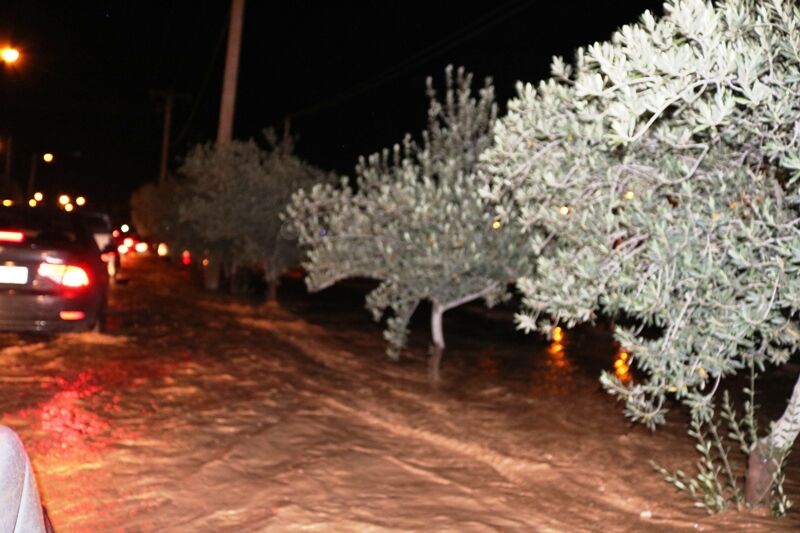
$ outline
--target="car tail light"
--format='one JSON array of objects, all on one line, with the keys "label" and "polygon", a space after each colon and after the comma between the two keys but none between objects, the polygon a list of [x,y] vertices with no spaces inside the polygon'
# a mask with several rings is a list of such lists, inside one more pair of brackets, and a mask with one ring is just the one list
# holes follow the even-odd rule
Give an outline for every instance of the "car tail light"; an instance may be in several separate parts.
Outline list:
[{"label": "car tail light", "polygon": [[134,248],[137,253],[144,253],[148,251],[148,244],[144,242],[139,242],[135,244]]},{"label": "car tail light", "polygon": [[115,253],[111,252],[105,252],[107,253],[102,253],[100,257],[103,262],[108,263],[114,260]]},{"label": "car tail light", "polygon": [[0,230],[0,242],[5,242],[20,243],[24,241],[24,235],[21,231]]},{"label": "car tail light", "polygon": [[46,263],[41,263],[38,269],[38,275],[47,278],[65,287],[74,288],[86,287],[90,285],[90,281],[88,273],[83,268],[73,265],[69,265]]},{"label": "car tail light", "polygon": [[128,253],[129,249],[129,247],[123,244],[121,245],[119,245],[117,249],[119,254],[121,255],[125,255]]},{"label": "car tail light", "polygon": [[60,311],[59,316],[62,320],[68,321],[83,320],[86,316],[83,311]]},{"label": "car tail light", "polygon": [[184,266],[188,266],[190,265],[192,260],[191,253],[190,251],[186,250],[185,249],[182,253],[181,257],[181,261]]}]

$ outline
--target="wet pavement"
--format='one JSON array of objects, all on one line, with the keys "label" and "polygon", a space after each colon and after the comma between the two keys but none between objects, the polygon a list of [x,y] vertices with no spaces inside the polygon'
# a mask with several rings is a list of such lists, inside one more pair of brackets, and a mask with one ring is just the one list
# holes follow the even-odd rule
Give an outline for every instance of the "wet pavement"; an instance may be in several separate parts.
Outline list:
[{"label": "wet pavement", "polygon": [[[784,531],[800,528],[796,510],[780,521],[755,513],[731,513],[710,517],[692,508],[690,499],[672,490],[647,464],[649,458],[672,468],[690,469],[696,458],[679,413],[655,434],[626,422],[619,406],[600,390],[596,376],[602,367],[630,377],[626,356],[602,327],[566,332],[560,343],[521,334],[514,329],[509,308],[485,312],[479,305],[453,311],[444,317],[448,348],[442,363],[443,382],[434,387],[426,378],[427,320],[423,309],[415,318],[408,352],[399,364],[386,360],[380,325],[372,322],[362,303],[369,284],[352,282],[309,296],[298,281],[288,280],[280,292],[281,307],[266,307],[255,302],[199,291],[192,273],[151,257],[129,260],[125,283],[113,288],[107,332],[48,336],[0,334],[0,422],[20,432],[33,461],[43,498],[58,531],[642,531]],[[788,471],[787,491],[795,500],[800,494],[800,471],[795,460]],[[774,389],[785,388],[792,378],[792,369],[770,376]]]}]

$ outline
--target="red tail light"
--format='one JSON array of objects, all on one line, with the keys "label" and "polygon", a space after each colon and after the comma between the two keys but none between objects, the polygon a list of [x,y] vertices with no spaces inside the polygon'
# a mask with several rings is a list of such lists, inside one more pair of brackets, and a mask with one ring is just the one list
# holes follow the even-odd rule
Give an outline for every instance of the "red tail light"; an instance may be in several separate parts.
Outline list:
[{"label": "red tail light", "polygon": [[182,253],[181,257],[181,261],[183,265],[188,266],[191,264],[192,259],[191,254],[188,250],[184,250]]},{"label": "red tail light", "polygon": [[0,242],[5,242],[20,243],[24,241],[24,235],[21,231],[0,230]]},{"label": "red tail light", "polygon": [[49,279],[65,287],[76,288],[86,287],[90,285],[90,281],[88,273],[82,268],[77,266],[47,263],[41,263],[38,269],[38,275]]}]

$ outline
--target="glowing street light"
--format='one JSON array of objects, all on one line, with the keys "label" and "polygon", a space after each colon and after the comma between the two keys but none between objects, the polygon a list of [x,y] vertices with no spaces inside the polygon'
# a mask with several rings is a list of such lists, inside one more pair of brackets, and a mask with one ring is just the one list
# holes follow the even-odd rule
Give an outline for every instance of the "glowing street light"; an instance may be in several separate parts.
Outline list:
[{"label": "glowing street light", "polygon": [[34,193],[33,198],[35,201],[40,202],[43,200],[43,193],[39,192],[35,192],[37,193]]},{"label": "glowing street light", "polygon": [[47,163],[51,163],[54,159],[54,155],[53,154],[48,152],[49,153],[44,153],[42,157],[43,161]]},{"label": "glowing street light", "polygon": [[13,205],[13,201],[9,199],[5,199],[2,201],[2,205],[5,207],[9,207]]},{"label": "glowing street light", "polygon": [[60,205],[65,206],[70,203],[70,198],[67,194],[62,194],[61,196],[60,194],[58,201]]},{"label": "glowing street light", "polygon": [[130,228],[127,224],[123,224],[120,229],[123,233],[127,233],[130,229]]},{"label": "glowing street light", "polygon": [[69,212],[73,211],[74,207],[71,203],[67,203],[64,207],[65,211]]},{"label": "glowing street light", "polygon": [[85,205],[86,201],[84,197],[82,196],[78,196],[75,201],[75,204],[76,202],[77,206],[81,206]]},{"label": "glowing street light", "polygon": [[36,207],[37,203],[37,200],[33,199],[30,199],[28,203],[30,207]]},{"label": "glowing street light", "polygon": [[0,52],[0,57],[2,61],[8,64],[12,64],[16,62],[20,57],[20,53],[17,49],[10,47],[4,47]]}]

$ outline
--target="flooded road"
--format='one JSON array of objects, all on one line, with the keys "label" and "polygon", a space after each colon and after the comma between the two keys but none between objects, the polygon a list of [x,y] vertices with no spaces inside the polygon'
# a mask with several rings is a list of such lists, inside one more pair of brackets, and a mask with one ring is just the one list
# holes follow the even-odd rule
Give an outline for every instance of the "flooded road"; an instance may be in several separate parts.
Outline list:
[{"label": "flooded road", "polygon": [[[599,389],[597,374],[601,367],[628,373],[625,351],[613,345],[603,328],[566,332],[558,343],[516,333],[507,310],[486,312],[477,307],[454,311],[444,318],[448,345],[442,365],[442,383],[434,388],[426,378],[427,316],[415,317],[409,352],[400,364],[386,360],[380,328],[362,307],[363,286],[346,284],[317,295],[306,295],[299,283],[288,283],[280,292],[282,307],[262,307],[196,289],[188,272],[151,258],[137,258],[126,264],[128,283],[113,288],[108,332],[47,337],[0,334],[0,421],[19,432],[30,454],[45,504],[58,532],[177,531],[788,531],[800,529],[798,511],[779,521],[757,513],[729,513],[708,517],[664,482],[648,465],[650,458],[670,468],[690,469],[696,458],[681,416],[675,416],[656,434],[626,422],[620,407]],[[788,471],[787,491],[794,500],[800,498],[800,471],[795,460]]]}]

